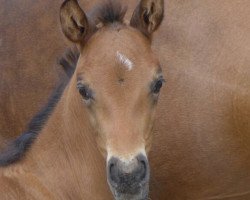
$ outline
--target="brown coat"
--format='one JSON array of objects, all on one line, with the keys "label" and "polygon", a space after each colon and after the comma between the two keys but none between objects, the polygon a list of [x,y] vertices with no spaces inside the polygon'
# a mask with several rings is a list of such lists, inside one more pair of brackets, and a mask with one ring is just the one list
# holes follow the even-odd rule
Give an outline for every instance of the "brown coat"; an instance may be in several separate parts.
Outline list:
[{"label": "brown coat", "polygon": [[[249,192],[250,188],[250,131],[250,80],[249,55],[250,39],[249,34],[250,20],[249,16],[250,4],[248,0],[235,1],[231,0],[213,1],[182,1],[170,0],[166,2],[166,14],[162,26],[154,36],[154,48],[160,58],[167,82],[161,94],[155,126],[155,136],[149,160],[151,165],[151,192],[152,199],[192,199],[233,199],[246,200],[250,198]],[[0,87],[1,93],[0,108],[5,110],[0,111],[0,129],[5,138],[16,135],[24,130],[24,126],[28,120],[45,100],[55,81],[56,73],[51,69],[56,57],[65,47],[59,39],[59,30],[56,12],[62,2],[28,1],[24,5],[20,2],[4,1],[1,12],[1,27],[7,27],[1,30],[1,70],[0,77],[1,83]],[[14,25],[9,26],[9,21],[14,21]],[[86,2],[86,8],[91,4]],[[45,9],[47,13],[43,13]]]}]

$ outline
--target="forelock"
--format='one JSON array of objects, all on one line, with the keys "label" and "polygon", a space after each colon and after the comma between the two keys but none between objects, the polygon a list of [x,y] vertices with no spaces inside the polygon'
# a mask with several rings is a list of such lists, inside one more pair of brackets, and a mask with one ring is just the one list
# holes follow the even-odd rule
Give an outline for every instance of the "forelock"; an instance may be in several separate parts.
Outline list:
[{"label": "forelock", "polygon": [[123,23],[123,20],[127,10],[127,7],[123,6],[118,0],[107,0],[94,10],[96,20],[97,20],[105,25],[114,23],[116,22]]}]

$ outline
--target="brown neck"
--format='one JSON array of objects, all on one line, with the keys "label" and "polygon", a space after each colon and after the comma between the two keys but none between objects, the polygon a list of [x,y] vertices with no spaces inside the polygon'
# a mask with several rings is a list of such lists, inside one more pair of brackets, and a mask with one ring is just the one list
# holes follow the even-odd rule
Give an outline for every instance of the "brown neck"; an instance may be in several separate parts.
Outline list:
[{"label": "brown neck", "polygon": [[[69,196],[74,199],[81,197],[89,199],[91,194],[100,194],[100,199],[104,198],[102,194],[107,194],[107,198],[110,199],[110,193],[106,181],[105,159],[101,155],[97,148],[94,131],[90,125],[83,103],[75,91],[76,89],[75,78],[73,77],[61,98],[50,118],[29,152],[28,156],[24,163],[27,166],[33,166],[29,171],[31,171],[48,187],[64,196]],[[91,189],[84,190],[86,187]]]}]

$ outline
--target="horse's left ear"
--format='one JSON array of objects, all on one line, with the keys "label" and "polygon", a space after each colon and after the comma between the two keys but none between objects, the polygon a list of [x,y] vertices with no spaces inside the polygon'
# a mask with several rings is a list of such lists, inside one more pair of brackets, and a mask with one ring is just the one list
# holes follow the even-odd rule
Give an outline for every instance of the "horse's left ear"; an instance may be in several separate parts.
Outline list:
[{"label": "horse's left ear", "polygon": [[164,0],[141,0],[139,4],[135,10],[132,17],[131,22],[130,20],[130,25],[136,28],[137,28],[146,35],[150,37],[151,34],[158,28],[162,21],[164,14]]},{"label": "horse's left ear", "polygon": [[77,1],[78,0],[65,0],[61,7],[60,12],[60,18],[62,30],[66,37],[71,41],[75,43],[79,43],[83,42],[89,30],[89,23],[87,17],[84,12],[80,7]]}]

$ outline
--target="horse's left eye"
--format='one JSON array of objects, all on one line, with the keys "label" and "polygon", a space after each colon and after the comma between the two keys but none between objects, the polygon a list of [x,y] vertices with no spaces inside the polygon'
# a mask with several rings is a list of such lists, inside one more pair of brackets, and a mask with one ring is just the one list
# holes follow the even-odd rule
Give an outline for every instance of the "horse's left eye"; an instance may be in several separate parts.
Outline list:
[{"label": "horse's left eye", "polygon": [[154,84],[152,88],[152,91],[154,94],[158,94],[159,93],[164,81],[164,79],[161,79],[157,80]]}]

